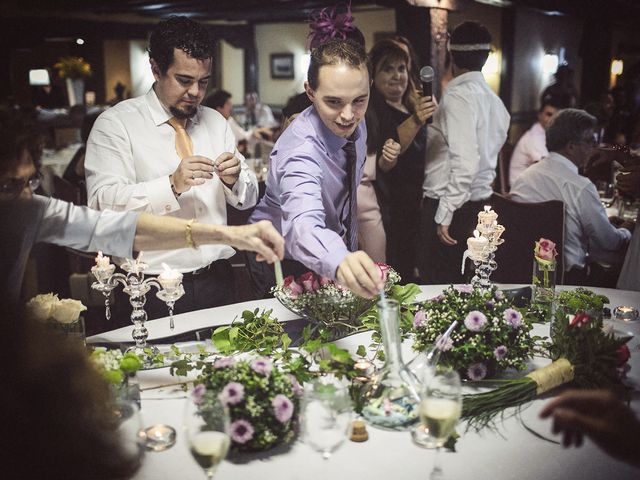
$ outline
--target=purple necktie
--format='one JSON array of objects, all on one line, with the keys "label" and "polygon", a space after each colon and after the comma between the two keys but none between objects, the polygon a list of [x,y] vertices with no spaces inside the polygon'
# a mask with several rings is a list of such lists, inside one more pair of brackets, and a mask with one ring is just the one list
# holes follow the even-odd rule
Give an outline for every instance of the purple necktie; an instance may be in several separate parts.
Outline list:
[{"label": "purple necktie", "polygon": [[343,148],[346,154],[347,180],[349,182],[348,205],[348,213],[345,224],[346,228],[346,237],[348,249],[352,252],[357,250],[357,189],[356,169],[357,157],[354,141],[348,141]]}]

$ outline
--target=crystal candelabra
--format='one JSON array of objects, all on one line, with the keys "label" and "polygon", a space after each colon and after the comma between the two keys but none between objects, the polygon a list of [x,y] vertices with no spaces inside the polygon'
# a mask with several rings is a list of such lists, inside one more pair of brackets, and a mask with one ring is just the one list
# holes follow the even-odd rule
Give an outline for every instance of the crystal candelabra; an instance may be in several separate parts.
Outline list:
[{"label": "crystal candelabra", "polygon": [[491,287],[490,275],[497,269],[497,263],[495,259],[496,248],[505,241],[501,237],[505,230],[504,226],[497,223],[497,213],[492,210],[490,206],[485,206],[483,211],[479,212],[478,217],[478,223],[474,235],[467,240],[468,250],[463,254],[462,267],[463,274],[466,258],[470,258],[476,267],[474,276],[471,280],[471,283],[475,288],[488,289]]},{"label": "crystal candelabra", "polygon": [[[96,265],[90,269],[97,281],[92,284],[92,288],[103,293],[105,297],[105,315],[107,319],[111,318],[109,297],[112,291],[120,284],[129,298],[132,309],[130,318],[134,328],[132,334],[135,345],[126,350],[135,353],[145,359],[149,358],[144,351],[147,346],[148,331],[145,325],[147,314],[144,309],[146,301],[146,295],[153,286],[158,290],[156,294],[158,298],[166,303],[169,310],[170,322],[170,329],[174,329],[173,309],[176,301],[184,295],[184,290],[182,284],[182,274],[163,264],[164,271],[156,278],[144,278],[144,272],[149,266],[141,261],[142,251],[135,260],[127,259],[121,267],[127,274],[115,273],[115,265],[111,264],[109,257],[103,256],[100,251],[96,259]],[[153,353],[157,353],[157,347],[150,346]]]}]

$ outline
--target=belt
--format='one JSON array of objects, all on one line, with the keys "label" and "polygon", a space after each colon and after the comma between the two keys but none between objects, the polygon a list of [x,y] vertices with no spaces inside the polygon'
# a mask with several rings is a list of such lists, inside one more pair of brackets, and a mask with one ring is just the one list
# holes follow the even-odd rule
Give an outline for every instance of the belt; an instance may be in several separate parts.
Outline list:
[{"label": "belt", "polygon": [[195,276],[202,275],[210,272],[213,271],[217,264],[219,266],[222,262],[226,263],[230,262],[226,259],[219,259],[203,267],[198,269],[191,272],[184,273],[183,276],[191,276],[189,275]]}]

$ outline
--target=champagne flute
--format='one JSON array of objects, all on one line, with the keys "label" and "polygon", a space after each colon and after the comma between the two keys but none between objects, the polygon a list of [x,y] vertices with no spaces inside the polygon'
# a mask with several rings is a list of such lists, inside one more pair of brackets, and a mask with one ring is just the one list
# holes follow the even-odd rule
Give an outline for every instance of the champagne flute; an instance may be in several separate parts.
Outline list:
[{"label": "champagne flute", "polygon": [[461,383],[458,373],[451,369],[439,369],[423,391],[423,397],[420,404],[419,414],[422,422],[428,429],[430,438],[436,446],[436,451],[433,468],[430,475],[430,480],[442,480],[444,476],[440,461],[440,450],[453,432],[461,414],[462,406]]},{"label": "champagne flute", "polygon": [[332,453],[342,444],[349,434],[352,412],[351,401],[347,387],[331,376],[321,377],[306,385],[303,401],[302,418],[302,424],[305,441],[311,448],[322,453],[322,457],[326,460],[330,458]]},{"label": "champagne flute", "polygon": [[185,431],[191,455],[204,470],[208,479],[212,479],[218,466],[226,456],[231,442],[228,432],[229,422],[229,415],[226,406],[222,404],[215,393],[210,391],[203,392],[201,388],[196,387],[187,400],[184,422]]}]

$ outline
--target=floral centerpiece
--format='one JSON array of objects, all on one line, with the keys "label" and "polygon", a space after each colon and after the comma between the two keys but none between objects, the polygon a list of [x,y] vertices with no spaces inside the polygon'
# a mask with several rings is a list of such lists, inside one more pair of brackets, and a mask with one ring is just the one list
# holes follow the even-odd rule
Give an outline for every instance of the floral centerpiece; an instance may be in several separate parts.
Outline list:
[{"label": "floral centerpiece", "polygon": [[[350,331],[357,331],[360,326],[358,318],[375,304],[376,300],[365,299],[356,295],[336,282],[310,271],[298,277],[289,276],[284,279],[283,285],[274,287],[272,291],[275,297],[288,309],[313,323],[320,324],[333,329]],[[385,291],[387,292],[400,280],[400,276],[392,268],[385,264],[377,263],[381,277],[385,282]]]},{"label": "floral centerpiece", "polygon": [[558,306],[552,334],[552,343],[547,346],[552,363],[521,378],[503,381],[500,387],[495,390],[474,395],[465,395],[463,405],[463,417],[468,418],[471,425],[479,429],[489,424],[508,407],[518,407],[532,400],[538,395],[549,391],[561,385],[569,383],[581,388],[603,388],[624,390],[622,379],[628,367],[626,363],[630,355],[627,343],[631,337],[617,337],[603,328],[602,307],[609,300],[582,287],[572,291],[563,292],[558,298]]},{"label": "floral centerpiece", "polygon": [[414,348],[420,352],[439,342],[442,335],[455,320],[464,320],[439,347],[442,352],[440,361],[459,371],[462,377],[475,381],[490,377],[508,368],[523,369],[533,353],[535,338],[530,335],[532,327],[530,323],[495,286],[488,290],[473,287],[469,285],[449,286],[442,294],[421,304],[414,317],[413,328],[415,335]]},{"label": "floral centerpiece", "polygon": [[136,372],[143,367],[143,361],[133,352],[127,352],[123,354],[119,349],[107,349],[103,347],[97,347],[90,353],[90,359],[92,363],[101,375],[113,388],[113,395],[118,398],[140,402],[140,392],[137,382],[132,382]]},{"label": "floral centerpiece", "polygon": [[68,56],[66,57],[61,57],[58,62],[54,64],[54,68],[58,70],[59,78],[68,79],[66,78],[73,79],[84,78],[90,76],[92,73],[90,64],[81,57]]},{"label": "floral centerpiece", "polygon": [[217,392],[220,399],[229,409],[230,423],[231,451],[240,452],[258,451],[269,449],[279,444],[292,442],[297,432],[298,418],[300,407],[300,400],[303,390],[293,375],[284,372],[267,357],[256,357],[245,360],[238,360],[233,357],[222,357],[211,363],[207,363],[198,379],[201,385],[197,387],[200,391],[209,390]]},{"label": "floral centerpiece", "polygon": [[40,294],[27,301],[26,308],[27,315],[36,320],[47,324],[48,327],[67,336],[75,336],[84,341],[84,322],[80,314],[87,309],[80,301],[72,299],[59,299],[56,294],[49,293],[47,294]]},{"label": "floral centerpiece", "polygon": [[532,279],[532,283],[534,287],[533,296],[533,301],[551,302],[555,288],[555,282],[556,260],[558,253],[556,249],[556,245],[553,241],[543,238],[535,242],[534,253],[534,262]]}]

